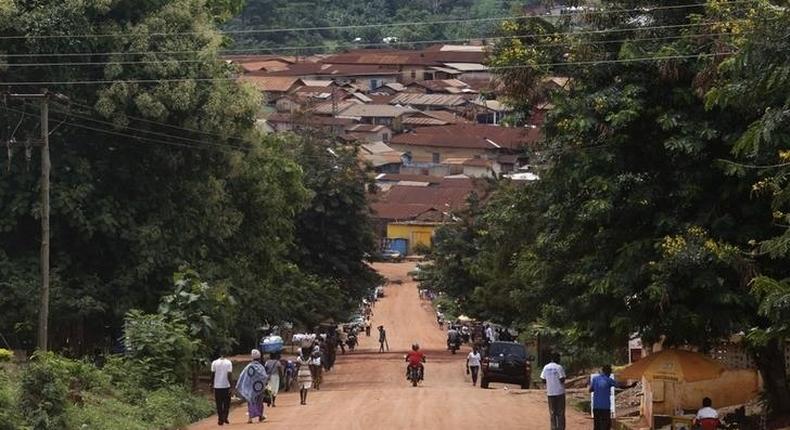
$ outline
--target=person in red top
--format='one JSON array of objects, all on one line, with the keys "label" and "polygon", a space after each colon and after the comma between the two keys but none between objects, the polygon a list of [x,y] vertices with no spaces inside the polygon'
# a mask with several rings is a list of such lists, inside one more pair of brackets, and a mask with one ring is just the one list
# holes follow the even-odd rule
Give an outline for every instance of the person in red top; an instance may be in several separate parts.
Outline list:
[{"label": "person in red top", "polygon": [[425,354],[419,350],[419,345],[416,343],[412,345],[412,350],[406,356],[406,361],[409,363],[406,370],[406,376],[408,380],[409,374],[409,367],[418,367],[420,370],[420,380],[424,379],[424,368],[423,364],[425,361]]}]

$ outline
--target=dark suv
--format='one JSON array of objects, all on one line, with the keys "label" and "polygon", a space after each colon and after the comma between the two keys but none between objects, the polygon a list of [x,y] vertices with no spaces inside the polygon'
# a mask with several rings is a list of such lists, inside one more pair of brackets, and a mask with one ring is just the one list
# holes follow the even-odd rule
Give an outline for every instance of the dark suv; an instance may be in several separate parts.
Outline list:
[{"label": "dark suv", "polygon": [[529,389],[531,378],[531,365],[532,357],[527,356],[527,351],[525,346],[521,344],[512,342],[492,342],[483,354],[481,366],[481,388],[488,388],[490,382],[494,382],[516,384],[520,385],[522,389]]}]

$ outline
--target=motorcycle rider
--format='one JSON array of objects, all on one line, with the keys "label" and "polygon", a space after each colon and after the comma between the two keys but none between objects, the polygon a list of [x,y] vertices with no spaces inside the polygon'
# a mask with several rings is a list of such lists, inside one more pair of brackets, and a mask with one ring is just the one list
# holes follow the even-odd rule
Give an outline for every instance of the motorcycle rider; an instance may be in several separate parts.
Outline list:
[{"label": "motorcycle rider", "polygon": [[412,346],[412,350],[407,354],[405,358],[408,363],[406,370],[406,376],[408,381],[409,375],[409,369],[412,367],[417,367],[419,370],[419,380],[424,380],[424,368],[423,364],[426,360],[423,352],[419,350],[420,348],[418,343],[414,343]]},{"label": "motorcycle rider", "polygon": [[451,326],[447,333],[447,342],[448,350],[451,350],[453,345],[461,345],[461,335],[456,328],[456,326]]}]

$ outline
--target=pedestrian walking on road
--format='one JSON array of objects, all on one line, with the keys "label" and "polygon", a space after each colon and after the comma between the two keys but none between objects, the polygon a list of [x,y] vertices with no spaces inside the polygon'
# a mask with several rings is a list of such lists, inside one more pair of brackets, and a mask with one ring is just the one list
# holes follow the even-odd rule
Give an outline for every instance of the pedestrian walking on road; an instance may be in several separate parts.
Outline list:
[{"label": "pedestrian walking on road", "polygon": [[272,353],[269,360],[268,360],[263,364],[269,377],[268,387],[271,392],[271,407],[276,407],[276,400],[284,374],[284,367],[280,360],[280,353]]},{"label": "pedestrian walking on road", "polygon": [[269,378],[261,359],[261,352],[254,348],[251,352],[251,361],[242,371],[236,386],[237,392],[246,400],[248,409],[248,423],[252,423],[254,418],[257,418],[259,422],[263,422],[267,418],[264,414],[264,399]]},{"label": "pedestrian walking on road", "polygon": [[540,375],[541,379],[545,381],[547,394],[550,419],[550,430],[565,430],[565,407],[566,403],[565,394],[565,381],[566,375],[564,369],[560,364],[560,355],[555,353],[549,363],[545,365]]},{"label": "pedestrian walking on road", "polygon": [[474,387],[476,384],[481,363],[481,356],[478,347],[475,346],[472,351],[468,354],[466,363],[467,367],[467,374],[471,374],[472,381]]},{"label": "pedestrian walking on road", "polygon": [[322,381],[322,374],[323,370],[320,350],[317,346],[313,351],[310,358],[309,365],[310,370],[313,383],[313,388],[320,391],[320,385]]},{"label": "pedestrian walking on road", "polygon": [[379,336],[380,349],[379,350],[380,353],[385,351],[385,347],[386,347],[386,351],[389,352],[389,348],[386,335],[386,330],[385,330],[383,325],[379,325],[381,326],[378,326]]},{"label": "pedestrian walking on road", "polygon": [[301,405],[306,405],[306,401],[308,392],[311,388],[313,383],[311,372],[309,367],[310,363],[310,348],[304,348],[300,351],[300,355],[297,359],[298,370],[297,377],[297,381],[300,391]]},{"label": "pedestrian walking on road", "polygon": [[592,406],[594,422],[594,430],[610,430],[612,422],[611,411],[611,388],[618,388],[624,389],[634,387],[636,382],[630,385],[626,385],[618,383],[611,376],[612,370],[610,365],[606,365],[602,367],[602,373],[592,378],[590,385],[589,390],[593,395]]},{"label": "pedestrian walking on road", "polygon": [[211,363],[212,381],[212,387],[214,394],[218,418],[218,425],[229,424],[228,418],[230,407],[232,379],[232,362],[226,358],[224,353],[219,353],[218,358]]}]

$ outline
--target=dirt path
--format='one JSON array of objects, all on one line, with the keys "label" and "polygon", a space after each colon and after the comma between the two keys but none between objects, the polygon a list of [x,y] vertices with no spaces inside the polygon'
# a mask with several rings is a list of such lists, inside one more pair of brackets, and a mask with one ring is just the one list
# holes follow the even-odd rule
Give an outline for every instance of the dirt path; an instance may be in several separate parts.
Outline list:
[{"label": "dirt path", "polygon": [[[336,367],[326,375],[320,391],[310,391],[306,407],[299,405],[298,393],[280,393],[276,408],[267,408],[268,420],[263,423],[246,424],[246,405],[231,411],[230,422],[223,429],[246,429],[253,428],[280,429],[313,428],[325,430],[453,429],[521,429],[540,430],[549,429],[547,407],[544,392],[540,390],[522,390],[515,386],[494,385],[488,390],[472,387],[464,367],[466,348],[454,356],[445,350],[445,333],[437,327],[430,304],[420,300],[414,283],[407,280],[406,273],[414,267],[414,263],[376,264],[376,269],[391,280],[402,279],[403,285],[391,284],[385,290],[386,297],[378,301],[374,309],[373,326],[384,325],[387,330],[391,352],[380,354],[375,329],[370,338],[362,336],[360,348],[353,353],[339,356]],[[411,387],[405,379],[404,353],[415,340],[427,351],[426,379],[421,387]],[[591,429],[592,421],[569,406],[567,412],[567,430]],[[191,430],[217,429],[216,416],[190,426]]]}]

